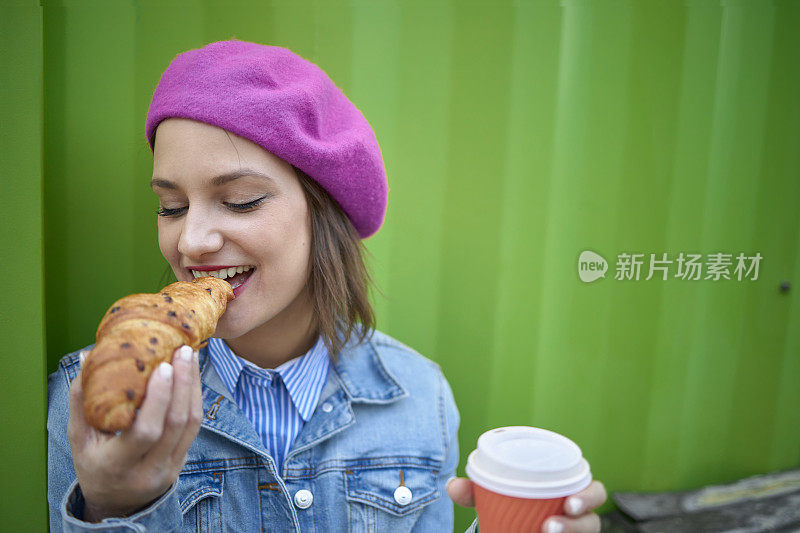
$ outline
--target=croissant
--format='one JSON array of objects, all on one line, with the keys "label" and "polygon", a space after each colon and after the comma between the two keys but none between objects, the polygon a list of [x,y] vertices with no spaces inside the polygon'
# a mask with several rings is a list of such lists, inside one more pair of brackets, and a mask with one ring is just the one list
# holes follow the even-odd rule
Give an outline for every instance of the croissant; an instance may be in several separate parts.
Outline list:
[{"label": "croissant", "polygon": [[224,312],[228,301],[234,298],[231,286],[227,281],[209,276],[194,279],[190,282],[178,282],[168,285],[159,294],[133,294],[116,301],[105,314],[98,327],[96,344],[84,360],[82,371],[82,385],[84,393],[84,414],[89,425],[103,432],[114,432],[130,428],[143,401],[149,376],[162,361],[171,362],[173,352],[184,343],[196,350],[204,346],[211,335],[215,332],[218,320]]}]

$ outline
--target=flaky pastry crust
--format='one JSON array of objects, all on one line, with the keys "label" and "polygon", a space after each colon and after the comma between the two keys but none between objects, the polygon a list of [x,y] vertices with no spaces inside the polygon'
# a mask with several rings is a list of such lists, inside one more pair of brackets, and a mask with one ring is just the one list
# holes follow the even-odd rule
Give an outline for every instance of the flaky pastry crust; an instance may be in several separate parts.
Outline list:
[{"label": "flaky pastry crust", "polygon": [[218,320],[225,311],[228,301],[235,297],[228,281],[208,276],[189,281],[172,283],[156,294],[133,294],[116,301],[105,314],[98,327],[96,344],[86,357],[82,369],[82,385],[84,393],[84,411],[87,422],[96,429],[106,432],[114,432],[130,428],[143,401],[149,376],[163,362],[171,362],[174,351],[183,344],[190,345],[194,351],[199,350],[215,332]]}]

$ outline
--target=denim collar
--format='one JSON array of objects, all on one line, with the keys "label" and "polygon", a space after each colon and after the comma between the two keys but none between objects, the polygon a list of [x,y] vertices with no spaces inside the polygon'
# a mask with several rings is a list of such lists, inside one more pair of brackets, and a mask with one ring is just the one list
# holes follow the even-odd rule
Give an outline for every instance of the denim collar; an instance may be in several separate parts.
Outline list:
[{"label": "denim collar", "polygon": [[340,353],[336,361],[332,363],[342,387],[350,400],[354,402],[381,404],[391,403],[401,398],[408,396],[408,392],[400,385],[387,369],[382,358],[371,340],[359,343],[355,340],[351,340]]}]

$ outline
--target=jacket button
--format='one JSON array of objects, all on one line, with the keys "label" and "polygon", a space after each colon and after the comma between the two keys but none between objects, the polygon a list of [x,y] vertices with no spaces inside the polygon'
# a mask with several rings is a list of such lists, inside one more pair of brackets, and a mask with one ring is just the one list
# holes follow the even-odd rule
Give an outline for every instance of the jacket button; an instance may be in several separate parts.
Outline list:
[{"label": "jacket button", "polygon": [[329,413],[331,412],[333,408],[331,404],[328,402],[324,402],[322,405],[322,409],[325,413]]},{"label": "jacket button", "polygon": [[412,491],[405,486],[399,486],[394,492],[394,499],[399,505],[404,506],[411,502],[412,498]]},{"label": "jacket button", "polygon": [[301,489],[295,493],[294,497],[294,501],[296,506],[301,509],[305,509],[311,506],[313,501],[313,496],[310,491],[305,489]]}]

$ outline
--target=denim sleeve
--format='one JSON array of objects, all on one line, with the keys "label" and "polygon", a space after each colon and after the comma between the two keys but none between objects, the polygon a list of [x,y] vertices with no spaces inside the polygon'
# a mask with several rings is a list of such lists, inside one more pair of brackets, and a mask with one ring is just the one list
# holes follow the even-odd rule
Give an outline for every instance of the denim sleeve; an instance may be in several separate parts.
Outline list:
[{"label": "denim sleeve", "polygon": [[[450,478],[455,476],[459,460],[458,430],[460,425],[460,417],[450,385],[440,371],[439,376],[439,407],[438,412],[445,442],[445,458],[443,466],[438,475],[437,480],[441,497],[430,505],[426,506],[415,525],[412,531],[421,533],[438,531],[453,531],[454,521],[453,503],[446,490],[446,483]],[[467,533],[477,533],[477,519],[468,528]]]},{"label": "denim sleeve", "polygon": [[72,481],[76,478],[74,471],[71,451],[66,432],[68,417],[68,380],[65,369],[60,364],[56,372],[48,377],[47,455],[48,463],[48,486],[47,493],[50,528],[51,533],[59,533],[63,531],[62,522],[59,510],[60,505],[66,494]]},{"label": "denim sleeve", "polygon": [[84,500],[75,474],[69,441],[67,435],[67,426],[69,418],[69,382],[77,372],[76,368],[59,365],[59,369],[48,377],[48,416],[47,421],[48,443],[48,501],[50,529],[51,533],[99,531],[109,533],[158,531],[167,533],[181,531],[182,517],[176,491],[177,483],[173,484],[169,491],[147,508],[126,518],[107,518],[98,523],[91,523],[82,521]]},{"label": "denim sleeve", "polygon": [[147,508],[126,518],[107,518],[98,523],[89,523],[81,520],[84,502],[80,487],[75,480],[60,507],[63,531],[67,533],[95,532],[112,533],[126,533],[130,532],[145,533],[149,531],[166,533],[179,532],[181,528],[181,515],[176,490],[177,482],[162,497]]}]

